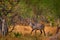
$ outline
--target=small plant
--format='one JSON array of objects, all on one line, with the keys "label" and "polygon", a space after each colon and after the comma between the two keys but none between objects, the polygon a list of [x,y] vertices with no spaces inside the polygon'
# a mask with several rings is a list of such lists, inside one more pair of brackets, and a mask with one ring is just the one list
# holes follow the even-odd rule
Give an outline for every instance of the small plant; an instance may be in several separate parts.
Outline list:
[{"label": "small plant", "polygon": [[20,33],[14,33],[14,36],[17,37],[21,37],[23,35]]}]

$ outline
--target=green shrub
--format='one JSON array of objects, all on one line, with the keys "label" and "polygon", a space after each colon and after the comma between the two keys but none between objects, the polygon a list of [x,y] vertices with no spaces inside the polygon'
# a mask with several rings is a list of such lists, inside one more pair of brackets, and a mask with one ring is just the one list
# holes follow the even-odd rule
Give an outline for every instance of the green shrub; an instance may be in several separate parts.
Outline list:
[{"label": "green shrub", "polygon": [[17,37],[17,38],[22,36],[22,34],[20,33],[14,33],[14,36]]}]

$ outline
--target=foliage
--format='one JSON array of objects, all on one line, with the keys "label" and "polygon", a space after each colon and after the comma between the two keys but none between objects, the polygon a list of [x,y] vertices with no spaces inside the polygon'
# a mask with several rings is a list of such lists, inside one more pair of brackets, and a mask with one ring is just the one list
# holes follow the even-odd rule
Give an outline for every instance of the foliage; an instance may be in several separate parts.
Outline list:
[{"label": "foliage", "polygon": [[17,38],[22,36],[22,34],[20,33],[14,33],[15,37],[17,37]]},{"label": "foliage", "polygon": [[[53,23],[54,23],[55,18],[56,19],[59,19],[60,17],[60,0],[1,0],[0,3],[0,15],[1,17],[5,17],[6,16],[6,17],[8,20],[7,19],[7,24],[10,24],[12,17],[15,18],[13,17],[16,13],[19,17],[20,16],[24,18],[31,18],[36,16],[37,21],[39,21],[42,14],[45,18],[46,17],[50,16],[50,17],[46,19],[48,20]],[[3,16],[4,14],[5,16]]]}]

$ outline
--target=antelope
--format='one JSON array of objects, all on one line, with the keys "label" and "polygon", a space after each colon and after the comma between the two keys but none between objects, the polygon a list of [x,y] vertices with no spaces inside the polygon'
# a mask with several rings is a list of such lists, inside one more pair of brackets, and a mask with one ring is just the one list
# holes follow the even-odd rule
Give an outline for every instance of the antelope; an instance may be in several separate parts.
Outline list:
[{"label": "antelope", "polygon": [[39,35],[41,35],[43,30],[44,34],[45,35],[46,35],[45,32],[44,27],[45,29],[45,25],[43,24],[36,23],[32,23],[31,20],[30,21],[29,25],[30,25],[32,29],[31,33],[32,35],[33,30],[34,32],[34,29],[36,34],[36,30],[40,30],[41,34]]}]

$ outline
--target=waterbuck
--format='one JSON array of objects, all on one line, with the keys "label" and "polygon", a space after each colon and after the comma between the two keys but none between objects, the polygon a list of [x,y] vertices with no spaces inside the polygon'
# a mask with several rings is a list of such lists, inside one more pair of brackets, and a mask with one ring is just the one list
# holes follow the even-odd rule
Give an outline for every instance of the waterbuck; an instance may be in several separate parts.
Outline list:
[{"label": "waterbuck", "polygon": [[40,30],[41,34],[39,35],[41,35],[43,30],[44,34],[45,35],[46,35],[45,32],[44,27],[45,29],[45,25],[44,24],[36,23],[32,23],[31,19],[29,25],[30,25],[32,29],[31,33],[32,35],[32,33],[35,29],[35,34],[37,30]]}]

